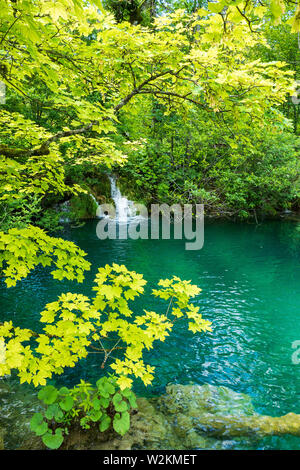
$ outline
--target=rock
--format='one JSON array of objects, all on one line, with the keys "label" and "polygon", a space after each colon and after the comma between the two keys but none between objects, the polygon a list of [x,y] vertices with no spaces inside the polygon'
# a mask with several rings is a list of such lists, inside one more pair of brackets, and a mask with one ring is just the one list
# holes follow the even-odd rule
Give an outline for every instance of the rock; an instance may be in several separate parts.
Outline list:
[{"label": "rock", "polygon": [[[165,450],[222,449],[253,448],[253,444],[264,436],[273,435],[292,434],[300,437],[300,415],[290,413],[282,417],[263,416],[255,412],[250,397],[244,394],[237,393],[225,387],[218,387],[207,384],[201,386],[197,385],[168,385],[165,394],[160,397],[150,398],[138,398],[138,411],[133,413],[131,417],[131,427],[127,434],[122,437],[118,435],[112,430],[100,433],[96,424],[89,430],[73,429],[66,438],[61,448],[67,449],[127,450],[134,449]],[[39,410],[39,403],[30,390],[26,395],[21,387],[17,388],[17,393],[7,383],[0,393],[4,406],[0,424],[0,430],[5,430],[4,443],[0,436],[0,448],[44,449],[41,439],[32,434],[29,429],[29,420],[33,413]]]},{"label": "rock", "polygon": [[[224,448],[223,440],[218,437],[212,437],[201,430],[201,420],[203,416],[222,416],[232,410],[234,416],[250,416],[255,414],[250,398],[246,395],[236,393],[225,387],[214,387],[210,385],[199,386],[195,385],[170,385],[163,396],[150,399],[138,398],[138,413],[131,417],[131,427],[128,433],[123,437],[117,437],[100,445],[96,445],[92,448],[109,450],[118,449],[218,449]],[[235,441],[226,440],[226,448],[234,447]]]},{"label": "rock", "polygon": [[4,430],[0,428],[0,450],[4,450],[5,446],[4,448]]},{"label": "rock", "polygon": [[[28,444],[27,448],[35,448],[36,443],[36,438],[35,434],[30,431],[30,419],[35,412],[41,410],[41,405],[34,390],[29,386],[25,385],[21,386],[10,379],[2,379],[0,382],[0,407],[1,411],[0,420],[0,433],[2,429],[2,437],[4,441],[4,448],[11,449],[20,448],[25,438]],[[32,444],[33,447],[29,447],[29,444],[35,440],[35,444]]]},{"label": "rock", "polygon": [[167,386],[166,394],[161,397],[159,401],[159,406],[165,413],[174,413],[183,412],[188,415],[202,414],[210,412],[215,414],[228,415],[251,415],[255,413],[250,397],[244,394],[235,392],[226,387],[220,386],[213,386],[209,384],[204,385],[173,385]]},{"label": "rock", "polygon": [[158,406],[161,412],[165,414],[175,433],[187,444],[187,437],[192,438],[191,442],[198,447],[201,445],[197,437],[202,434],[207,439],[210,435],[222,439],[226,436],[233,439],[248,436],[264,437],[262,436],[288,434],[300,436],[300,415],[292,413],[279,417],[263,416],[256,413],[249,396],[235,392],[226,387],[217,387],[206,384],[202,386],[194,385],[171,385],[167,387],[167,392],[158,401]]},{"label": "rock", "polygon": [[72,221],[95,218],[98,205],[96,199],[90,194],[80,193],[77,195],[72,197],[70,201],[70,216]]}]

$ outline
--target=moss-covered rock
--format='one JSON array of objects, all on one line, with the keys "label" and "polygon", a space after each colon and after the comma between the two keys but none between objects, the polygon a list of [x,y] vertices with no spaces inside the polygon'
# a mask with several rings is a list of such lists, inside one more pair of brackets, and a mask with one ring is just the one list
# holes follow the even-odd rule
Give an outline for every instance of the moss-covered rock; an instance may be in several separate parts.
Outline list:
[{"label": "moss-covered rock", "polygon": [[5,446],[4,448],[4,430],[0,428],[0,450],[4,450]]},{"label": "moss-covered rock", "polygon": [[262,416],[255,412],[250,397],[244,394],[234,392],[226,387],[217,387],[206,384],[202,386],[194,385],[172,385],[168,386],[164,395],[156,398],[138,400],[139,412],[132,417],[131,429],[124,438],[117,437],[102,443],[100,447],[95,444],[96,448],[107,449],[221,449],[236,448],[242,442],[251,448],[254,442],[265,436],[289,434],[300,436],[300,416],[292,413],[281,417]]},{"label": "moss-covered rock", "polygon": [[97,203],[90,194],[81,193],[75,196],[70,199],[70,216],[72,221],[76,220],[89,219],[96,217]]},{"label": "moss-covered rock", "polygon": [[147,206],[152,202],[150,195],[146,195],[145,192],[141,191],[132,179],[128,179],[123,175],[119,175],[117,179],[117,183],[119,188],[120,188],[121,193],[125,195],[128,199],[140,204]]},{"label": "moss-covered rock", "polygon": [[86,175],[79,175],[81,176],[78,180],[74,179],[72,183],[77,184],[85,191],[69,197],[56,202],[53,205],[52,209],[57,215],[61,222],[78,222],[76,221],[95,218],[98,204],[112,203],[110,181],[108,175],[105,173],[95,170],[94,173]]},{"label": "moss-covered rock", "polygon": [[111,195],[111,186],[110,181],[108,175],[104,173],[100,173],[95,175],[95,178],[92,179],[87,181],[89,186],[90,192],[94,195],[99,204],[106,203],[110,203],[112,202]]},{"label": "moss-covered rock", "polygon": [[161,397],[158,404],[159,408],[164,412],[168,414],[174,414],[183,413],[188,416],[202,415],[206,413],[211,413],[219,415],[252,415],[255,413],[251,399],[248,395],[235,392],[227,387],[219,386],[213,386],[209,384],[205,384],[201,386],[197,385],[177,385],[169,385],[166,390],[166,394]]},{"label": "moss-covered rock", "polygon": [[237,443],[233,440],[224,440],[219,437],[211,436],[201,429],[201,417],[209,415],[215,418],[228,414],[232,410],[234,416],[247,416],[255,414],[250,398],[246,395],[236,393],[225,387],[214,387],[210,385],[199,386],[195,385],[170,385],[163,396],[150,399],[138,398],[138,413],[132,416],[130,431],[122,438],[118,436],[100,444],[95,443],[93,448],[106,450],[123,449],[177,449],[181,450],[188,449],[213,449],[234,448]]},{"label": "moss-covered rock", "polygon": [[194,385],[171,385],[167,387],[166,394],[156,400],[156,406],[167,418],[173,432],[183,440],[185,446],[193,445],[197,448],[204,446],[203,437],[206,441],[210,437],[215,437],[221,444],[225,438],[236,439],[248,436],[258,438],[273,435],[291,434],[300,437],[300,415],[292,413],[279,417],[263,416],[255,412],[250,397],[244,394],[237,393],[226,387],[218,387],[207,384],[202,386]]},{"label": "moss-covered rock", "polygon": [[94,176],[87,177],[84,184],[80,185],[88,192],[78,194],[77,196],[73,196],[70,200],[70,217],[71,221],[81,220],[95,218],[98,204],[108,204],[113,203],[111,196],[111,187],[109,178],[107,174],[95,172]]}]

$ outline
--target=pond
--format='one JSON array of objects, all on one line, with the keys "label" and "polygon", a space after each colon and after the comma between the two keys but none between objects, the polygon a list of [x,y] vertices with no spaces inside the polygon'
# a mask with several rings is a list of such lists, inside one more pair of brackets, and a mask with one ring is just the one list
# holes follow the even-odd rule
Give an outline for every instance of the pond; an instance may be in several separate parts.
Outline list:
[{"label": "pond", "polygon": [[[212,333],[194,335],[179,324],[164,343],[156,342],[156,348],[145,355],[145,362],[156,367],[155,380],[151,386],[136,385],[136,393],[145,396],[155,396],[163,394],[167,384],[174,383],[182,384],[195,383],[229,387],[232,391],[245,393],[250,396],[257,412],[277,417],[290,412],[300,413],[300,365],[292,363],[292,343],[300,338],[300,286],[299,282],[300,236],[296,223],[284,221],[270,221],[260,225],[224,222],[205,222],[205,237],[203,249],[196,251],[185,251],[183,240],[99,240],[96,235],[96,219],[79,228],[66,227],[60,236],[73,241],[88,253],[88,259],[93,264],[82,285],[75,282],[53,280],[48,271],[42,268],[38,268],[14,288],[7,289],[2,281],[0,285],[0,321],[12,318],[15,324],[23,327],[36,328],[40,312],[47,303],[55,300],[60,293],[70,291],[93,296],[93,280],[98,267],[115,262],[143,274],[147,281],[146,292],[134,305],[136,312],[144,308],[161,312],[161,302],[149,294],[159,279],[176,275],[184,279],[190,279],[203,290],[194,301],[200,307],[203,317],[213,322]],[[54,382],[70,385],[78,382],[80,377],[93,382],[100,376],[99,358],[93,354],[73,369],[68,369],[63,377],[55,377]],[[300,449],[300,438],[286,436],[260,440],[256,448]]]}]

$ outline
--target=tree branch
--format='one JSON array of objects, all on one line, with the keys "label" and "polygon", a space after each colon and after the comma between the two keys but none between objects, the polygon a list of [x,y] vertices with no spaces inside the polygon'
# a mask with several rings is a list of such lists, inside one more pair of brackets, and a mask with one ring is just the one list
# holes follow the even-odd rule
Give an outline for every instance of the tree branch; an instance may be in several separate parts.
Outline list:
[{"label": "tree branch", "polygon": [[6,37],[15,24],[20,18],[22,16],[21,12],[20,15],[17,17],[15,19],[3,36],[0,42],[0,46],[3,43]]},{"label": "tree branch", "polygon": [[[17,158],[23,156],[35,156],[48,155],[50,152],[49,148],[51,143],[56,142],[62,138],[85,133],[91,130],[93,126],[99,124],[99,120],[95,120],[79,128],[65,131],[60,131],[42,143],[39,147],[32,149],[18,149],[10,148],[4,145],[0,146],[0,153],[5,156],[13,158]],[[176,75],[185,67],[183,67],[176,72],[169,70],[155,74],[151,74],[149,78],[145,79],[141,84],[137,86],[113,108],[114,113],[117,114],[123,106],[130,102],[133,97],[139,94],[151,94],[159,96],[163,96],[176,97],[190,102],[198,106],[205,107],[205,105],[189,97],[190,93],[183,95],[174,92],[162,91],[150,89],[145,89],[146,86],[157,79],[167,75]],[[107,117],[103,117],[103,120],[110,119]]]}]

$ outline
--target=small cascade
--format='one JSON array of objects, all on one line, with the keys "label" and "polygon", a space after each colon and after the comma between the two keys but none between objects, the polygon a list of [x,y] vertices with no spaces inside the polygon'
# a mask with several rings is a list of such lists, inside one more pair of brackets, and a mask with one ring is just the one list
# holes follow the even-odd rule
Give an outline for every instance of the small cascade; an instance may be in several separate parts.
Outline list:
[{"label": "small cascade", "polygon": [[125,196],[122,196],[121,192],[118,186],[117,187],[116,177],[110,174],[109,178],[111,185],[111,197],[115,203],[116,213],[116,220],[119,222],[127,222],[128,219],[136,216],[136,210],[133,201],[128,200]]}]

